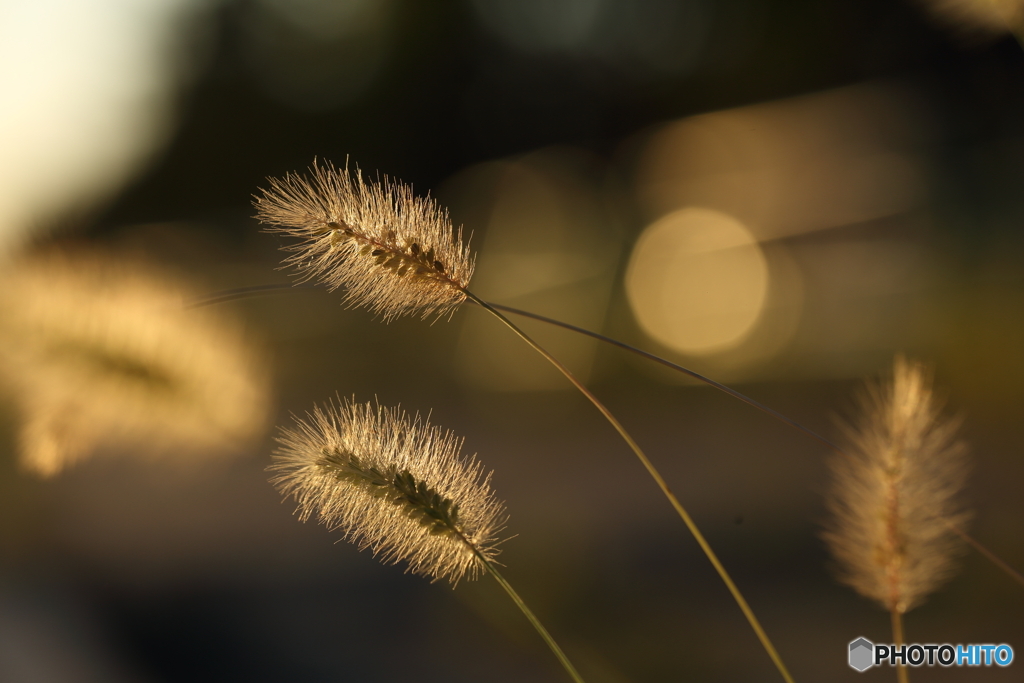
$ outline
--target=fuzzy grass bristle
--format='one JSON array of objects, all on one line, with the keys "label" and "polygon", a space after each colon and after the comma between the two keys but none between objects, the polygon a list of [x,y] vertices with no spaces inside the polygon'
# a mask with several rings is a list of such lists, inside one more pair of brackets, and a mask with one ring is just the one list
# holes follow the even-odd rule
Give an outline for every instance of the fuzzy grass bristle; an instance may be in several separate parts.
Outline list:
[{"label": "fuzzy grass bristle", "polygon": [[824,537],[838,565],[841,580],[894,614],[902,614],[919,604],[955,572],[955,557],[962,544],[954,529],[962,527],[970,517],[959,497],[967,476],[966,447],[956,437],[959,421],[942,417],[931,388],[931,380],[922,365],[896,357],[892,383],[870,386],[862,401],[863,413],[855,424],[846,426],[851,442],[850,456],[833,459],[833,484],[827,506],[833,516]]},{"label": "fuzzy grass bristle", "polygon": [[271,480],[285,495],[295,497],[302,521],[315,516],[331,529],[338,529],[361,549],[369,547],[386,562],[406,561],[411,572],[456,583],[464,576],[475,578],[497,554],[497,538],[506,518],[503,505],[495,499],[489,484],[490,477],[474,458],[460,455],[462,440],[417,416],[409,417],[403,411],[345,400],[315,408],[305,419],[297,419],[294,429],[283,429],[271,470],[277,474]]},{"label": "fuzzy grass bristle", "polygon": [[405,314],[448,315],[466,299],[465,293],[475,265],[468,245],[463,245],[461,230],[455,231],[447,214],[432,199],[415,196],[409,186],[387,178],[380,182],[365,182],[361,173],[314,162],[309,175],[289,174],[279,179],[269,179],[270,187],[254,200],[258,219],[272,231],[300,239],[300,243],[284,248],[294,253],[284,261],[297,269],[300,281],[319,280],[331,289],[344,288],[350,305],[367,307],[388,321]]}]

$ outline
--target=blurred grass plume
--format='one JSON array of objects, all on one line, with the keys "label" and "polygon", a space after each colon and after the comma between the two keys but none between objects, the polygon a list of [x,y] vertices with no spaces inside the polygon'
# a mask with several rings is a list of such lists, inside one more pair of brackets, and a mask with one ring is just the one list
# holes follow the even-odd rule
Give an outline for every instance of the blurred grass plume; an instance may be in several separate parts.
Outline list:
[{"label": "blurred grass plume", "polygon": [[24,417],[20,437],[22,466],[43,476],[51,476],[103,445],[143,453],[173,454],[176,459],[241,450],[265,430],[269,404],[268,366],[244,331],[228,314],[186,309],[183,304],[195,295],[185,285],[128,256],[56,252],[25,257],[8,265],[0,280],[0,375],[9,386]]},{"label": "blurred grass plume", "polygon": [[1024,1],[1020,0],[919,0],[930,12],[935,19],[963,35],[994,37],[1009,33],[1013,34],[1019,38],[1024,27]]},{"label": "blurred grass plume", "polygon": [[848,456],[837,456],[832,459],[833,481],[827,504],[832,516],[824,536],[838,567],[840,580],[897,616],[917,606],[956,571],[955,558],[963,543],[953,528],[962,528],[971,516],[959,496],[967,480],[966,446],[956,438],[959,420],[941,416],[941,404],[934,397],[930,377],[922,364],[896,357],[892,382],[870,385],[861,399],[862,414],[855,423],[844,426],[851,443]]}]

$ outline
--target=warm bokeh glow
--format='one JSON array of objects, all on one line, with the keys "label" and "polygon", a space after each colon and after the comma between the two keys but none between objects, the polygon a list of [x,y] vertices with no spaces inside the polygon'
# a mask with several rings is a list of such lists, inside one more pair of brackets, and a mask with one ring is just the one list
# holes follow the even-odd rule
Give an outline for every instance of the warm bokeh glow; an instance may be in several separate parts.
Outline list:
[{"label": "warm bokeh glow", "polygon": [[[472,245],[480,251],[472,289],[486,299],[599,330],[606,314],[616,268],[616,241],[596,187],[596,179],[587,175],[587,155],[567,148],[542,150],[513,161],[495,162],[471,167],[449,182],[441,200],[450,206],[456,223],[485,227],[483,239],[476,237]],[[472,386],[502,391],[571,389],[571,385],[520,340],[487,315],[465,315],[457,359],[461,378]],[[582,377],[587,377],[593,359],[595,341],[575,335],[560,334],[544,338],[547,348]],[[550,329],[540,329],[539,334],[550,334]]]},{"label": "warm bokeh glow", "polygon": [[[927,110],[914,93],[893,83],[876,82],[687,117],[663,125],[643,139],[635,175],[636,196],[642,211],[653,220],[696,206],[722,213],[741,223],[762,253],[772,279],[765,298],[761,288],[762,260],[753,268],[719,266],[715,260],[669,264],[668,248],[648,247],[669,274],[662,284],[647,266],[638,266],[643,246],[636,253],[630,275],[630,300],[644,330],[667,346],[688,354],[715,352],[709,360],[717,372],[750,378],[778,371],[844,375],[861,373],[876,364],[873,348],[887,348],[893,338],[906,345],[919,334],[922,308],[901,293],[926,288],[929,255],[920,252],[912,234],[927,227],[926,154],[934,132]],[[690,292],[668,304],[670,287]],[[725,251],[714,259],[740,256]]]},{"label": "warm bokeh glow", "polygon": [[769,278],[768,268],[764,255],[748,229],[733,217],[717,211],[694,207],[673,212],[647,227],[633,251],[626,278],[626,285],[630,304],[642,328],[659,342],[684,353],[699,354],[726,350],[740,343],[759,319],[766,300]]},{"label": "warm bokeh glow", "polygon": [[652,135],[646,145],[637,177],[639,198],[651,217],[689,206],[704,206],[729,213],[754,230],[758,239],[770,239],[881,219],[904,213],[920,205],[924,196],[919,147],[928,126],[906,93],[876,83],[695,116],[667,124]]},{"label": "warm bokeh glow", "polygon": [[[195,0],[150,0],[141,3],[128,0],[37,0],[4,3],[0,25],[0,180],[0,255],[16,246],[30,232],[66,211],[86,209],[119,188],[166,136],[174,115],[168,106],[176,75],[180,74],[179,29],[197,7]],[[198,44],[189,44],[192,51],[194,56]]]},{"label": "warm bokeh glow", "polygon": [[1019,33],[1024,26],[1024,2],[1020,0],[918,0],[931,13],[935,20],[963,36],[988,36],[993,37],[1010,32]]},{"label": "warm bokeh glow", "polygon": [[182,303],[196,295],[184,286],[124,256],[54,255],[22,259],[7,267],[0,282],[0,377],[17,402],[24,419],[21,435],[21,462],[26,468],[48,477],[101,446],[120,448],[143,454],[172,454],[176,460],[188,460],[194,454],[243,451],[265,428],[269,399],[267,364],[235,321],[222,311],[186,308]]}]

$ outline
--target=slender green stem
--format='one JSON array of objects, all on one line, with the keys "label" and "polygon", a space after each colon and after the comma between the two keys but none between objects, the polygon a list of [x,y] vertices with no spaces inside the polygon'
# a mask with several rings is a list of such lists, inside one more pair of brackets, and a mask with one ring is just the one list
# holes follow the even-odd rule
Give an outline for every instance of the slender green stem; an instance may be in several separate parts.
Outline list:
[{"label": "slender green stem", "polygon": [[[902,614],[897,608],[893,608],[890,612],[894,644],[894,646],[899,647],[903,645],[904,636],[903,633]],[[908,683],[909,680],[906,666],[900,663],[897,667],[897,675],[898,683]]]},{"label": "slender green stem", "polygon": [[780,657],[753,612],[710,546],[690,516],[672,492],[660,473],[631,436],[602,402],[587,388],[560,362],[501,313],[488,303],[468,291],[464,290],[468,298],[489,311],[550,362],[596,407],[627,443],[679,515],[727,587],[768,654],[787,683],[794,683]]},{"label": "slender green stem", "polygon": [[500,573],[492,562],[477,552],[477,556],[481,561],[486,569],[511,598],[530,622],[557,658],[571,678],[577,683],[584,683],[582,678],[558,644],[542,624],[508,582]]}]

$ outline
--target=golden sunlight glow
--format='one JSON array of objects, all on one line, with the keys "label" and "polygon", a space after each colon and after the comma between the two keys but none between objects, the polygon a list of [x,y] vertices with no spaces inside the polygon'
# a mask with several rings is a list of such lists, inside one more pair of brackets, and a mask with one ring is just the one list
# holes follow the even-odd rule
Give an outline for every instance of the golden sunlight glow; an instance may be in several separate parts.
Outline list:
[{"label": "golden sunlight glow", "polygon": [[16,248],[35,227],[46,224],[66,210],[82,211],[117,190],[164,140],[174,120],[171,96],[182,65],[175,37],[181,24],[202,6],[192,0],[152,0],[140,3],[129,0],[35,0],[5,3],[0,14],[0,172],[0,257]]},{"label": "golden sunlight glow", "polygon": [[[448,183],[440,199],[451,208],[454,222],[486,227],[485,236],[472,242],[480,251],[472,289],[486,299],[598,330],[603,323],[615,275],[618,246],[594,178],[586,173],[589,158],[582,152],[561,147],[536,151],[512,161],[501,161],[470,167]],[[471,386],[497,391],[571,390],[572,386],[527,346],[487,315],[464,315],[457,362],[460,379]],[[524,326],[541,337],[549,350],[582,378],[587,378],[593,361],[596,342],[578,335],[551,334],[551,329],[535,329],[528,321]]]},{"label": "golden sunlight glow", "polygon": [[747,228],[733,217],[715,210],[693,207],[672,212],[646,228],[632,254],[626,278],[627,293],[632,310],[644,331],[662,344],[687,354],[702,354],[722,351],[739,345],[759,319],[765,304],[769,279],[767,263],[762,251]]},{"label": "golden sunlight glow", "polygon": [[[928,106],[911,91],[889,81],[868,83],[692,116],[665,123],[636,142],[635,197],[648,223],[657,220],[634,255],[628,294],[635,314],[645,332],[680,353],[707,354],[701,361],[720,378],[762,377],[780,367],[815,367],[814,372],[864,372],[861,359],[866,349],[900,347],[894,336],[919,316],[904,293],[924,285],[926,256],[911,248],[909,236],[927,224],[927,151],[932,144],[933,120]],[[692,253],[686,220],[696,223],[693,206],[718,213],[722,239],[749,231],[751,243],[739,249]],[[900,282],[899,288],[880,288],[875,281]],[[895,306],[902,312],[890,317],[881,313]],[[785,363],[765,363],[784,356]]]},{"label": "golden sunlight glow", "polygon": [[884,219],[905,214],[921,204],[925,190],[918,150],[929,126],[909,95],[891,86],[868,84],[685,118],[667,124],[655,132],[645,144],[637,176],[638,199],[651,218],[682,208],[699,205],[728,213],[747,225],[761,241]]},{"label": "golden sunlight glow", "polygon": [[1018,32],[1024,24],[1024,2],[1020,0],[924,0],[923,4],[938,22],[944,24],[951,30],[960,34],[964,37],[978,37],[985,35],[994,37],[1009,32]]}]

